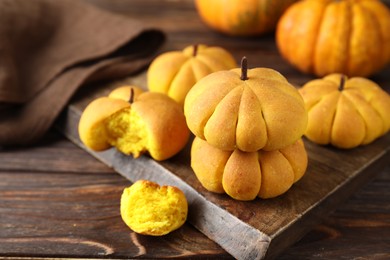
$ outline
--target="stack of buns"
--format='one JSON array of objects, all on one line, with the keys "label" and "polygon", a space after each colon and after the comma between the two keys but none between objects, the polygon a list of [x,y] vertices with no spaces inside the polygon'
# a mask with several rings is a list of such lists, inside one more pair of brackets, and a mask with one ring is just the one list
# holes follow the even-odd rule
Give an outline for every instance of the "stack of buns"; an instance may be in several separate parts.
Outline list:
[{"label": "stack of buns", "polygon": [[266,68],[256,68],[248,70],[245,58],[240,68],[212,73],[202,79],[192,87],[185,100],[184,111],[189,128],[195,136],[191,150],[191,166],[200,182],[207,190],[218,193],[226,193],[233,198],[239,200],[252,200],[257,197],[264,198],[270,198],[278,196],[284,193],[297,181],[303,176],[306,170],[308,161],[307,154],[301,138],[305,131],[307,123],[307,112],[302,98],[297,89],[288,82],[281,74],[274,70]]}]

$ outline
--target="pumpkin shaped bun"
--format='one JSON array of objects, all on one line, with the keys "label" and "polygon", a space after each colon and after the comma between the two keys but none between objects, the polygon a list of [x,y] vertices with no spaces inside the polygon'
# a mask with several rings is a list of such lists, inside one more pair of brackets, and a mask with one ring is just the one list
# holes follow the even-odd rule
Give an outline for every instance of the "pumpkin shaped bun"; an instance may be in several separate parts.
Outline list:
[{"label": "pumpkin shaped bun", "polygon": [[243,152],[237,149],[233,151],[223,151],[212,146],[205,141],[199,138],[195,138],[192,145],[191,152],[191,166],[203,187],[212,192],[219,193],[226,193],[231,197],[237,200],[252,200],[258,197],[265,199],[278,196],[286,192],[296,182],[303,176],[306,170],[308,162],[307,154],[302,140],[300,139],[291,145],[279,150],[271,151]]},{"label": "pumpkin shaped bun", "polygon": [[281,55],[294,66],[301,71],[323,77],[332,73],[342,73],[351,77],[356,76],[367,77],[382,69],[390,60],[390,9],[379,0],[303,0],[293,4],[285,11],[278,22],[276,32],[276,42]]},{"label": "pumpkin shaped bun", "polygon": [[189,92],[185,100],[184,111],[188,126],[194,134],[219,149],[231,151],[237,149],[246,152],[254,152],[261,149],[268,150],[276,150],[292,144],[302,136],[306,128],[307,122],[307,114],[303,100],[296,88],[289,83],[281,74],[274,70],[267,68],[261,68],[247,69],[246,60],[244,56],[241,69],[233,69],[229,71],[221,71],[210,74],[198,82]]},{"label": "pumpkin shaped bun", "polygon": [[170,233],[170,232],[179,228],[185,223],[188,212],[188,204],[185,195],[179,188],[172,186],[161,186],[156,183],[146,180],[139,180],[129,187],[125,188],[122,194],[120,209],[122,219],[134,232],[145,235],[160,236]]},{"label": "pumpkin shaped bun", "polygon": [[127,87],[115,90],[106,97],[102,97],[93,101],[86,107],[81,116],[79,124],[79,133],[81,141],[89,148],[93,150],[100,151],[107,149],[113,146],[125,154],[132,155],[136,158],[147,151],[154,160],[164,160],[170,158],[181,150],[187,142],[189,137],[189,130],[186,123],[182,109],[174,100],[163,94],[159,93],[143,92],[135,87],[127,86]]},{"label": "pumpkin shaped bun", "polygon": [[390,96],[375,83],[369,79],[358,77],[349,78],[340,74],[332,74],[320,79],[312,80],[307,83],[299,90],[305,102],[306,107],[308,111],[308,125],[305,135],[309,140],[319,144],[330,144],[337,147],[346,149],[368,144],[387,133],[390,128]]},{"label": "pumpkin shaped bun", "polygon": [[164,53],[157,57],[151,64],[147,72],[147,79],[149,91],[163,93],[174,99],[176,101],[183,106],[184,100],[188,92],[196,82],[205,76],[215,71],[231,69],[236,67],[236,63],[232,55],[224,49],[219,47],[211,47],[201,44],[186,47],[183,51],[172,51]]}]

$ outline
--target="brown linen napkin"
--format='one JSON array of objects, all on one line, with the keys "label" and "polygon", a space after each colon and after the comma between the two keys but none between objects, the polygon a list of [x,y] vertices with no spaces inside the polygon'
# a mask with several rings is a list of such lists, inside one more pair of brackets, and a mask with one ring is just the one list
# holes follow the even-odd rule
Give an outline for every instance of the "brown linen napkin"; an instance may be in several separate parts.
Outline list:
[{"label": "brown linen napkin", "polygon": [[146,27],[138,21],[102,10],[78,0],[0,0],[0,145],[11,145],[30,144],[38,140],[48,129],[74,93],[79,87],[88,81],[126,76],[139,71],[150,62],[155,51],[160,47],[164,40],[164,35],[161,31]]}]

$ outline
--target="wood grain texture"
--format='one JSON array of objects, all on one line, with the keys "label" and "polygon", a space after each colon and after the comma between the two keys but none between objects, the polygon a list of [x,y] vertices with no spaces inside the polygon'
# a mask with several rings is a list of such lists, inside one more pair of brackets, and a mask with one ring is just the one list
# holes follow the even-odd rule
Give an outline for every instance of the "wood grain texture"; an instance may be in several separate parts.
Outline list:
[{"label": "wood grain texture", "polygon": [[[108,258],[113,259],[142,257],[146,255],[150,258],[162,258],[179,256],[185,258],[231,258],[225,251],[187,224],[177,231],[165,237],[159,238],[140,236],[134,234],[121,222],[118,209],[120,194],[123,187],[129,185],[128,181],[84,151],[52,131],[46,137],[46,142],[33,147],[21,149],[0,149],[0,259],[22,259],[23,256],[30,259],[47,259],[47,257],[96,258]],[[389,243],[390,233],[390,167],[386,167],[373,181],[369,182],[336,210],[328,216],[323,216],[323,221],[299,241],[280,255],[277,259],[384,259],[390,255]],[[68,166],[64,163],[52,164],[63,160],[63,156],[58,156],[52,151],[61,151],[60,154],[78,154]],[[79,168],[79,165],[87,165],[97,171],[75,171],[74,167]],[[12,165],[11,157],[19,162],[17,171],[6,170]],[[29,169],[36,160],[44,170]]]},{"label": "wood grain texture", "polygon": [[344,203],[334,212],[297,243],[288,249],[281,255],[279,259],[306,259],[310,258],[323,259],[388,259],[390,255],[390,191],[389,187],[390,183],[390,168],[388,165],[387,168]]},{"label": "wood grain texture", "polygon": [[[154,238],[136,235],[121,222],[118,210],[120,193],[129,182],[83,151],[57,135],[48,135],[45,143],[26,149],[0,149],[0,258],[40,257],[105,258],[169,258],[173,257],[198,258],[231,258],[228,253],[188,224],[166,237]],[[262,204],[255,202],[232,206],[226,196],[212,195],[203,190],[186,168],[179,168],[189,162],[183,154],[165,163],[164,167],[172,171],[177,170],[176,174],[185,181],[192,184],[206,198],[229,212],[239,211],[241,220],[252,221],[254,206],[268,207],[271,203],[287,207],[276,211],[268,209],[269,216],[282,214],[292,209],[297,212],[299,230],[290,229],[289,239],[274,240],[275,254],[281,259],[337,259],[342,258],[385,259],[390,256],[388,247],[390,234],[389,167],[359,192],[328,217],[325,216],[359,187],[367,183],[380,169],[371,168],[369,172],[348,177],[344,170],[353,169],[362,160],[369,160],[373,154],[366,153],[366,147],[350,152],[345,164],[340,162],[339,151],[331,148],[314,146],[307,148],[319,152],[311,153],[309,173],[316,169],[322,174],[315,175],[319,182],[307,191],[307,177],[285,196]],[[248,56],[250,67],[263,66],[277,69],[298,87],[313,77],[302,75],[293,69],[278,55],[272,35],[254,38],[240,39],[228,37],[212,32],[199,21],[192,1],[124,0],[88,0],[92,3],[112,11],[131,16],[167,31],[168,39],[162,51],[180,49],[194,42],[219,45],[231,51],[238,61],[244,55]],[[322,180],[332,173],[340,173],[339,177],[331,180],[335,186],[348,182],[349,188],[342,193],[335,191],[313,216],[299,214],[305,203],[297,205],[292,198],[298,196],[320,195],[326,193]],[[104,84],[99,85],[94,84],[83,89],[77,96],[81,99],[75,104],[79,107],[85,106],[89,99],[107,92]],[[389,91],[390,67],[372,78]],[[132,83],[146,86],[145,78],[141,75],[113,84]],[[389,145],[387,136],[375,143],[374,153]],[[262,225],[268,233],[274,232],[278,224],[270,220]],[[314,225],[314,229],[292,246],[288,247]],[[316,226],[310,219],[323,220],[322,224]],[[379,164],[383,166],[390,164],[386,161]]]},{"label": "wood grain texture", "polygon": [[[115,258],[131,258],[140,256],[153,258],[157,256],[163,258],[200,256],[229,257],[217,244],[210,240],[186,223],[181,229],[163,237],[149,237],[135,234],[127,227],[121,219],[119,211],[120,196],[124,188],[130,185],[130,182],[76,146],[62,138],[57,134],[52,134],[47,136],[48,141],[38,146],[23,149],[19,148],[0,150],[0,257],[20,257],[24,256],[37,257],[84,257],[97,258],[109,256]],[[13,166],[16,161],[17,167]]]}]

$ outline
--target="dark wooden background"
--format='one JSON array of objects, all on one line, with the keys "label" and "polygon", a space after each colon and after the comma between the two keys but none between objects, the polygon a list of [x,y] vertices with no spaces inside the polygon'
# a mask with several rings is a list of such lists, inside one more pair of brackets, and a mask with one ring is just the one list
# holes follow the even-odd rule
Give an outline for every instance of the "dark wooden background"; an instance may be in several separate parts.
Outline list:
[{"label": "dark wooden background", "polygon": [[[54,257],[85,258],[166,258],[179,257],[214,258],[230,258],[229,254],[188,224],[176,231],[164,237],[149,237],[137,235],[129,230],[122,221],[119,214],[119,199],[123,188],[129,185],[128,181],[59,134],[56,130],[52,129],[39,144],[29,147],[0,149],[0,258],[35,258]],[[322,224],[317,226],[298,242],[283,253],[278,259],[390,259],[390,166],[381,172],[378,172],[375,178],[363,187],[337,209],[328,216],[324,216]],[[190,42],[222,46],[230,50],[238,60],[243,55],[248,56],[251,66],[263,66],[276,68],[292,82],[298,86],[313,77],[296,71],[278,56],[272,35],[246,39],[227,37],[213,32],[203,25],[196,14],[192,0],[175,1],[171,0],[88,0],[93,4],[109,10],[136,18],[166,31],[168,36],[167,42],[161,51],[184,48]],[[390,84],[390,66],[372,78],[377,81]],[[250,55],[259,52],[261,59]]]}]

